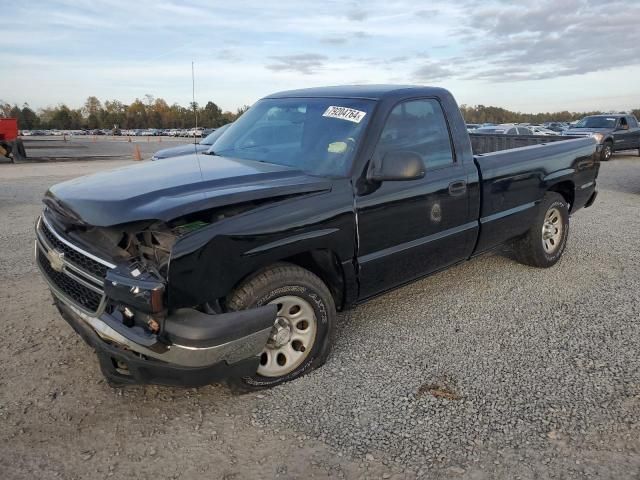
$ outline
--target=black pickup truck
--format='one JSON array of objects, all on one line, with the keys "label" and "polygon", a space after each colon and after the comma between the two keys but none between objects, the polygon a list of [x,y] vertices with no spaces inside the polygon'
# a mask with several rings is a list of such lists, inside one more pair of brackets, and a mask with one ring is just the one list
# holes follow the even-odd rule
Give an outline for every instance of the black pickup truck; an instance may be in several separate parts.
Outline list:
[{"label": "black pickup truck", "polygon": [[154,383],[176,385],[201,385],[224,380],[236,388],[248,390],[275,385],[297,377],[323,364],[329,354],[338,310],[344,310],[384,292],[511,242],[524,265],[549,268],[560,259],[567,241],[570,215],[594,202],[600,159],[594,138],[564,139],[523,137],[509,147],[500,136],[469,135],[452,94],[440,88],[400,86],[359,86],[309,89],[278,93],[262,99],[239,118],[208,152],[137,165],[68,181],[51,187],[44,197],[45,208],[36,225],[35,260],[49,285],[60,313],[97,352],[102,371],[111,383]]}]

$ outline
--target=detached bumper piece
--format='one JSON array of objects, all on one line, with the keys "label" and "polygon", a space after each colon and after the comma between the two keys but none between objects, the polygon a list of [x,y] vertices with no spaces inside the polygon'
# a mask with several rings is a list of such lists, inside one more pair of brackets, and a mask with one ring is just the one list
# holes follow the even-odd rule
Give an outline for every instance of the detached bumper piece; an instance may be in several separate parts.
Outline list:
[{"label": "detached bumper piece", "polygon": [[[189,338],[182,339],[183,343],[166,345],[159,342],[155,346],[145,347],[128,340],[100,319],[89,317],[78,310],[64,303],[54,296],[55,303],[62,316],[83,339],[96,351],[103,375],[110,381],[117,384],[155,384],[194,387],[220,382],[226,379],[252,375],[256,372],[259,362],[259,356],[266,343],[276,315],[275,306],[269,306],[247,311],[216,315],[208,315],[189,309],[181,312],[180,317],[192,326],[185,329],[183,335],[199,337],[190,342]],[[219,325],[208,331],[217,337],[207,339],[200,329],[191,330],[194,325],[203,320],[204,315],[211,324]],[[250,326],[242,321],[251,316]],[[195,321],[188,313],[195,312]],[[255,329],[249,334],[249,328]]]}]

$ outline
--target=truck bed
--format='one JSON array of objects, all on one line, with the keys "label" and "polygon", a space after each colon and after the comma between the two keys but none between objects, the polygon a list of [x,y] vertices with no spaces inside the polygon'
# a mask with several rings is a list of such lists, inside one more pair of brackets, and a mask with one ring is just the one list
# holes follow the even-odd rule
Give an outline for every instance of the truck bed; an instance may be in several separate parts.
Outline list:
[{"label": "truck bed", "polygon": [[475,155],[490,153],[505,150],[535,145],[575,139],[578,137],[570,136],[553,136],[531,135],[478,134],[470,133],[470,137],[473,151]]},{"label": "truck bed", "polygon": [[[537,203],[552,184],[565,191],[572,200],[570,204],[572,213],[586,204],[595,190],[595,181],[599,167],[599,158],[596,148],[596,141],[592,138],[489,135],[480,134],[471,136],[474,152],[474,160],[481,176],[480,229],[480,234],[476,252],[481,253],[515,236],[525,233],[533,221]],[[477,153],[476,144],[479,150],[490,147],[496,149],[488,153]],[[544,138],[544,142],[536,143],[540,138]],[[513,147],[520,144],[527,144],[528,146]]]}]

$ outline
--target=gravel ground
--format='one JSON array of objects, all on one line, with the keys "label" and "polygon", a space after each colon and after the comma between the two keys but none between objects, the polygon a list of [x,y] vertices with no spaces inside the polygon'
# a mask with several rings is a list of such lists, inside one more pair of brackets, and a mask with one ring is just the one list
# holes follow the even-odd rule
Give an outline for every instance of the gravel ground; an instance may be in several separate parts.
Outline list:
[{"label": "gravel ground", "polygon": [[7,227],[0,230],[1,320],[7,340],[0,351],[0,478],[405,478],[640,478],[640,236],[640,158],[617,155],[601,167],[597,204],[573,216],[568,248],[562,261],[550,270],[536,270],[513,262],[508,251],[487,255],[385,295],[341,316],[334,353],[325,367],[297,381],[257,394],[233,396],[224,388],[178,389],[150,386],[113,390],[105,385],[90,350],[56,314],[31,259],[33,222],[40,208],[39,199],[48,185],[74,176],[119,165],[124,162],[75,162],[62,165],[0,165],[0,216]]}]

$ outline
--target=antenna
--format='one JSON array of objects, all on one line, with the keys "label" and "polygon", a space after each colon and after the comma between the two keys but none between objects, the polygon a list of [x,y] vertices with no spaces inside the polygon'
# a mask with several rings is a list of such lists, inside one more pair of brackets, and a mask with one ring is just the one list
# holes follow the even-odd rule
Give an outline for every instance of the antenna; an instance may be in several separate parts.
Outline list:
[{"label": "antenna", "polygon": [[194,61],[192,61],[192,102],[194,110],[195,123],[194,138],[194,144],[196,144],[196,132],[198,124],[197,112],[197,108],[195,100],[195,84],[194,65]]}]

